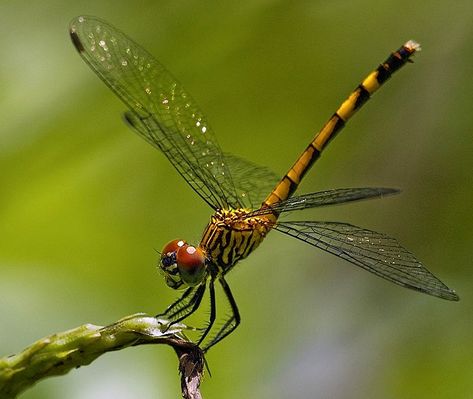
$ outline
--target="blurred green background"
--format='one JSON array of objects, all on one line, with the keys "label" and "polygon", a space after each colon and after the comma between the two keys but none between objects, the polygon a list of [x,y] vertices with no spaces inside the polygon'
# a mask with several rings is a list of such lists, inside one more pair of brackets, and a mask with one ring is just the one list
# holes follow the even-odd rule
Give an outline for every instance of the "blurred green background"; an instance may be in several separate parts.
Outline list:
[{"label": "blurred green background", "polygon": [[[397,287],[332,256],[274,232],[257,251],[227,276],[243,316],[240,329],[208,353],[213,376],[205,379],[202,389],[205,398],[471,398],[473,394],[472,210],[473,185],[472,94],[473,30],[471,1],[253,1],[231,2],[193,1],[4,1],[0,1],[0,288],[0,354],[15,353],[38,338],[85,323],[107,324],[134,312],[157,313],[176,297],[155,270],[158,250],[170,239],[181,237],[197,243],[211,212],[169,165],[164,156],[131,132],[121,121],[122,105],[85,65],[71,45],[67,31],[68,22],[78,14],[98,15],[119,27],[159,58],[194,95],[217,133],[222,148],[284,173],[349,91],[390,52],[412,37],[423,44],[423,51],[375,96],[331,145],[300,187],[303,192],[339,187],[388,186],[403,188],[400,196],[292,215],[293,219],[346,221],[395,236],[461,297],[460,303],[451,303]],[[112,353],[64,377],[42,381],[22,398],[167,398],[180,396],[175,355],[169,348],[148,346]]]}]

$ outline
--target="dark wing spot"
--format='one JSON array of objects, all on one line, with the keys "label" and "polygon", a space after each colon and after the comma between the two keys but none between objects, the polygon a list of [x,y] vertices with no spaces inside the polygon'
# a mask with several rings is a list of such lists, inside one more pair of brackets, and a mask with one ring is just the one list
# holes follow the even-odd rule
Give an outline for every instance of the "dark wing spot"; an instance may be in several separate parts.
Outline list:
[{"label": "dark wing spot", "polygon": [[78,52],[81,53],[85,51],[85,50],[76,32],[72,29],[71,29],[69,33],[70,33],[70,36],[73,43]]}]

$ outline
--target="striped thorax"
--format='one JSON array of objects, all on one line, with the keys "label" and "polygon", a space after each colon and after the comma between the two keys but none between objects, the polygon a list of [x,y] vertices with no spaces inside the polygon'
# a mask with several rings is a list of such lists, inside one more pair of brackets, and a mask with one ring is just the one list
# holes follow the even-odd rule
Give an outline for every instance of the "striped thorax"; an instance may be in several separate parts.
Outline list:
[{"label": "striped thorax", "polygon": [[220,210],[212,215],[211,220],[204,232],[200,245],[210,262],[214,265],[218,267],[220,273],[225,273],[240,260],[246,257],[255,249],[256,249],[274,225],[271,215],[265,216],[249,216],[251,211],[244,209],[237,209],[235,210]]}]

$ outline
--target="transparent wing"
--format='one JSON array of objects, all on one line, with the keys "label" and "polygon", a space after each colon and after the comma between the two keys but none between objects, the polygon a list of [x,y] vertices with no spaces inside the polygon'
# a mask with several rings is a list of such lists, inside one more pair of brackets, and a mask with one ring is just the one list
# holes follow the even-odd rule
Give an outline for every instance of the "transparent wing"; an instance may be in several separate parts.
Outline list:
[{"label": "transparent wing", "polygon": [[124,34],[109,24],[94,17],[78,17],[71,22],[70,29],[71,39],[82,57],[92,69],[116,94],[132,111],[126,117],[139,134],[154,146],[160,149],[196,192],[213,208],[240,207],[241,203],[235,191],[230,173],[212,130],[205,117],[191,97],[177,80],[154,57]]},{"label": "transparent wing", "polygon": [[431,273],[409,251],[404,248],[392,237],[345,223],[331,222],[303,221],[305,222],[288,222],[278,223],[277,230],[306,242],[316,247],[333,254],[367,270],[396,284],[448,300],[459,300],[457,294],[445,285]]},{"label": "transparent wing", "polygon": [[401,190],[390,188],[369,188],[346,188],[334,189],[306,194],[298,196],[291,197],[286,200],[278,202],[270,208],[264,208],[253,211],[249,216],[254,216],[267,214],[275,212],[279,213],[310,208],[339,204],[366,199],[379,198],[388,195],[398,194]]},{"label": "transparent wing", "polygon": [[[232,188],[239,198],[239,206],[252,209],[259,207],[267,195],[275,186],[279,179],[277,175],[267,168],[255,164],[244,159],[228,153],[224,154],[227,167],[231,170],[234,187]],[[139,133],[144,136],[151,130],[156,129],[151,126],[145,126],[146,120],[141,119],[131,112],[125,113],[126,121]],[[197,188],[197,192],[201,192],[205,189],[202,179],[195,179],[193,172],[184,169],[187,165],[177,164],[175,166],[179,173],[185,177],[188,182],[192,182],[192,186]],[[234,192],[227,192],[228,186],[222,186],[221,188],[225,196],[232,196]],[[172,155],[178,150],[175,148],[169,148],[166,153]]]},{"label": "transparent wing", "polygon": [[252,209],[259,208],[266,197],[274,188],[281,178],[268,168],[257,165],[249,161],[231,154],[225,153],[225,158],[228,166],[231,171],[236,190],[239,197],[246,208]]}]

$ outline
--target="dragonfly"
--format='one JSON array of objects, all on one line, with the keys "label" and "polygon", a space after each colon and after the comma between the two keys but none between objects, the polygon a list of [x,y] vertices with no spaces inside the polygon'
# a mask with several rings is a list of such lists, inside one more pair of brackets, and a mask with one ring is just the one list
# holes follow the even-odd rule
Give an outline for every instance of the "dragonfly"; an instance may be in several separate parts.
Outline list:
[{"label": "dragonfly", "polygon": [[[323,126],[282,179],[266,168],[222,151],[207,119],[189,93],[157,59],[121,31],[99,18],[81,15],[70,23],[70,36],[75,47],[85,62],[128,107],[124,119],[140,136],[162,152],[191,187],[214,211],[198,245],[193,245],[182,239],[173,240],[166,244],[160,255],[158,267],[169,287],[183,291],[180,297],[156,317],[164,317],[172,323],[180,322],[196,312],[208,290],[210,309],[206,325],[202,327],[197,343],[206,351],[234,331],[240,323],[241,319],[238,307],[226,278],[228,272],[258,247],[271,230],[276,230],[343,259],[393,283],[440,298],[453,301],[459,300],[458,295],[437,278],[411,253],[390,236],[342,222],[322,221],[283,221],[280,217],[289,212],[380,197],[398,193],[397,189],[380,187],[338,188],[294,196],[295,192],[303,178],[328,144],[346,123],[395,72],[408,63],[421,46],[411,39],[394,52],[361,82]],[[218,327],[214,325],[217,317],[216,284],[220,284],[231,312]]]}]

